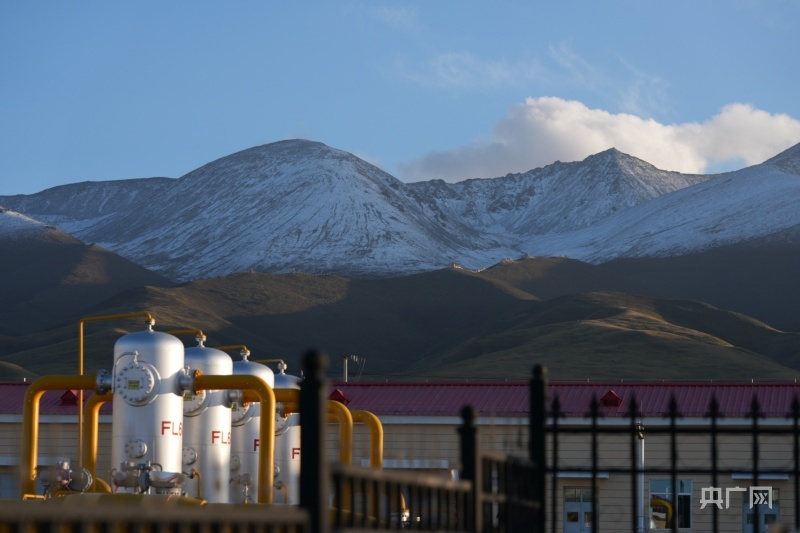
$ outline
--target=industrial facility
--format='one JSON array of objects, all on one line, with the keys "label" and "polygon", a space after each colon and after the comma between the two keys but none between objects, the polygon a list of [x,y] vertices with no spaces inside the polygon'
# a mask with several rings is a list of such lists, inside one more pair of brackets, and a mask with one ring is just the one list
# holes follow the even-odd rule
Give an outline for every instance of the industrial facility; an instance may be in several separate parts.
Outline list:
[{"label": "industrial facility", "polygon": [[[283,360],[254,360],[246,346],[209,347],[201,330],[156,332],[152,317],[144,312],[145,328],[118,338],[108,369],[92,375],[47,376],[30,383],[0,383],[0,498],[48,502],[71,497],[77,505],[100,497],[179,502],[200,507],[211,505],[297,507],[301,502],[301,378],[287,374]],[[798,384],[792,383],[581,383],[548,383],[547,394],[546,480],[547,531],[592,532],[603,513],[603,525],[610,529],[712,531],[712,525],[730,531],[781,523],[798,513]],[[531,429],[531,385],[527,383],[368,383],[336,382],[324,390],[327,430],[323,450],[329,463],[365,467],[384,472],[399,471],[456,483],[463,477],[462,411],[467,404],[475,410],[479,450],[512,458],[528,458],[536,436]],[[414,496],[406,493],[388,513],[399,524],[437,512],[431,506],[409,509]],[[326,504],[333,509],[347,493],[340,492]],[[178,338],[184,334],[194,338],[188,347]],[[497,468],[489,473],[496,485],[501,477]],[[86,320],[129,318],[136,314]],[[768,491],[769,498],[757,495],[752,491]]]}]

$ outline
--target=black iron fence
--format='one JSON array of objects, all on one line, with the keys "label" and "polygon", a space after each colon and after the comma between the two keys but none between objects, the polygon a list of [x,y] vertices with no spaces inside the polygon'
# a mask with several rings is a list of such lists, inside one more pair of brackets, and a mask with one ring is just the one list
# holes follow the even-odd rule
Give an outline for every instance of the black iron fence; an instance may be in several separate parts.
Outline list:
[{"label": "black iron fence", "polygon": [[[583,474],[590,482],[591,527],[586,531],[619,530],[619,525],[602,529],[604,508],[599,501],[603,476],[628,477],[630,531],[641,532],[654,530],[679,531],[738,531],[758,533],[765,531],[800,531],[800,403],[796,395],[786,408],[784,422],[765,426],[760,404],[754,394],[745,423],[725,425],[716,396],[711,398],[709,410],[699,425],[684,424],[674,396],[669,399],[667,411],[662,424],[644,426],[636,397],[630,399],[626,419],[612,426],[601,425],[602,417],[598,398],[593,399],[587,410],[584,424],[565,426],[558,396],[554,398],[547,412],[551,422],[547,427],[531,425],[530,432],[550,435],[547,468],[550,485],[550,529],[553,533],[566,529],[565,521],[559,524],[556,497],[559,493],[559,474],[566,471],[575,474]],[[584,437],[586,460],[576,462],[562,461],[558,450],[564,437],[577,435]],[[645,466],[643,457],[645,433],[648,439],[660,438],[661,457]],[[738,527],[732,525],[736,520],[722,520],[722,512],[729,513],[731,494],[741,496],[742,516]],[[779,513],[772,507],[778,505],[778,490],[765,484],[777,481],[790,490],[791,498]],[[615,460],[603,460],[601,440],[615,437]],[[683,479],[696,476],[706,484],[699,492],[688,487],[681,495]],[[540,440],[532,440],[531,454],[542,455],[545,445]],[[747,487],[723,487],[724,482],[737,479],[747,480]],[[660,478],[665,494],[658,494],[652,478]],[[531,410],[545,410],[546,404],[532,403]],[[699,524],[693,523],[693,518],[706,518]],[[696,516],[700,510],[707,509],[705,516]],[[627,460],[618,460],[624,450]],[[648,488],[645,476],[651,480]]]},{"label": "black iron fence", "polygon": [[[563,416],[558,396],[549,403],[544,369],[535,367],[530,386],[529,450],[525,459],[480,451],[474,410],[466,406],[461,429],[461,482],[447,484],[443,480],[337,467],[332,486],[336,494],[377,493],[382,502],[396,502],[387,506],[365,497],[348,500],[354,507],[360,501],[361,508],[340,509],[332,522],[334,531],[347,531],[351,528],[394,529],[405,527],[422,530],[500,532],[523,531],[541,532],[660,531],[728,531],[759,532],[781,528],[800,531],[800,402],[796,399],[786,407],[786,419],[778,424],[764,425],[759,403],[754,396],[744,423],[726,424],[715,398],[704,418],[686,424],[673,397],[669,400],[666,417],[645,427],[636,397],[630,400],[626,417],[604,421],[598,398],[593,399],[580,419]],[[393,508],[410,510],[409,522],[396,521],[391,513]],[[644,436],[657,451],[644,461]],[[791,496],[778,496],[779,490],[763,484],[778,481]],[[747,487],[722,487],[737,478],[746,480]],[[392,500],[395,494],[407,494],[406,501]],[[730,495],[742,497],[730,507]],[[583,512],[568,510],[576,503]],[[776,452],[775,438],[783,440]],[[307,380],[314,369],[306,369]]]}]

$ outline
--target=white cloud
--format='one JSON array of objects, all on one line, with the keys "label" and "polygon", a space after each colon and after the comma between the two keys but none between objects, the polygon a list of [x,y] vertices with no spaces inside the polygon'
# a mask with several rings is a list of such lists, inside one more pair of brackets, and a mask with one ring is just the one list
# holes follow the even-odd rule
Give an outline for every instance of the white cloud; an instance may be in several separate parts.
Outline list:
[{"label": "white cloud", "polygon": [[511,172],[522,172],[558,161],[575,161],[612,147],[649,162],[660,168],[688,173],[703,173],[710,166],[732,161],[744,161],[747,165],[759,163],[800,141],[800,121],[784,114],[771,114],[747,104],[730,104],[706,122],[667,125],[631,114],[621,113],[615,114],[599,109],[591,109],[580,102],[553,97],[527,98],[526,103],[513,106],[508,115],[497,123],[490,139],[451,150],[434,152],[401,167],[401,175],[407,182],[439,178],[448,181],[501,176]]}]

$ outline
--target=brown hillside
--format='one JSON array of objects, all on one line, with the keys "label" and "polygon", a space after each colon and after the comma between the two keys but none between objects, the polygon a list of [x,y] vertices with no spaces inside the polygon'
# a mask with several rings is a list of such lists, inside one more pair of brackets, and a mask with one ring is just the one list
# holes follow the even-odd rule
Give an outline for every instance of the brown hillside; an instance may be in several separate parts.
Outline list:
[{"label": "brown hillside", "polygon": [[[30,234],[29,238],[0,240],[0,303],[0,333],[15,334],[36,331],[55,324],[82,312],[90,306],[130,288],[145,285],[172,286],[170,281],[96,245],[88,245],[54,228]],[[0,344],[0,355],[6,349]]]},{"label": "brown hillside", "polygon": [[[312,345],[327,349],[333,360],[332,373],[338,373],[339,357],[354,354],[367,359],[366,373],[381,376],[408,368],[410,364],[455,346],[474,335],[506,313],[528,303],[457,268],[400,278],[375,280],[347,280],[331,276],[275,275],[248,273],[194,282],[172,288],[138,288],[126,292],[90,309],[92,315],[149,311],[157,318],[157,329],[164,331],[192,327],[202,329],[208,336],[207,346],[245,344],[251,349],[253,359],[282,357],[295,369],[299,368],[299,356]],[[74,360],[74,329],[54,332],[48,344],[35,350],[9,354],[0,360],[21,364],[38,373],[50,370],[47,360]],[[113,327],[97,323],[90,327],[98,342],[87,342],[87,370],[109,367],[114,337],[104,334]],[[113,326],[129,331],[141,328],[141,320],[127,320]]]},{"label": "brown hillside", "polygon": [[510,286],[545,300],[565,295],[596,291],[611,291],[642,295],[662,299],[703,301],[719,308],[738,312],[758,319],[784,331],[800,331],[800,230],[796,229],[773,237],[680,257],[627,259],[621,259],[600,265],[591,265],[567,258],[529,257],[515,261],[502,263],[476,274],[501,286]]},{"label": "brown hillside", "polygon": [[[665,301],[614,293],[592,293],[557,298],[519,315],[505,323],[505,327],[472,339],[414,371],[437,378],[468,378],[505,379],[515,375],[527,375],[534,363],[548,366],[551,379],[560,380],[743,380],[785,380],[800,377],[800,367],[795,356],[800,348],[800,335],[781,333],[753,319],[694,302]],[[771,354],[758,352],[760,348],[781,343],[780,349],[767,349]]]},{"label": "brown hillside", "polygon": [[[590,293],[539,301],[511,284],[525,279],[521,274],[513,280],[514,265],[503,265],[509,275],[501,279],[456,269],[382,280],[349,280],[332,276],[243,274],[198,281],[171,288],[145,287],[128,290],[87,310],[92,316],[149,310],[156,318],[159,331],[200,327],[208,336],[207,346],[246,344],[255,359],[283,357],[296,372],[301,354],[312,345],[324,348],[331,356],[330,376],[341,376],[341,356],[355,354],[367,360],[362,379],[489,379],[525,379],[536,361],[549,365],[553,379],[745,379],[772,380],[795,379],[800,368],[800,335],[782,333],[754,319],[697,302],[659,300],[616,293]],[[1,339],[10,349],[0,360],[37,373],[74,373],[77,364],[76,315],[61,327],[30,335]],[[86,372],[110,368],[114,341],[122,334],[144,328],[140,318],[106,323],[91,323],[86,328]],[[184,339],[187,345],[194,342],[188,334]]]}]

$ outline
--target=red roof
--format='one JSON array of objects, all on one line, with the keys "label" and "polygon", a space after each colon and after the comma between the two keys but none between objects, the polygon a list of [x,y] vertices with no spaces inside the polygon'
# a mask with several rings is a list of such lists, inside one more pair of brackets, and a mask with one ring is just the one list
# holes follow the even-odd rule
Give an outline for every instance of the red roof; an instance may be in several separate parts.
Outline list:
[{"label": "red roof", "polygon": [[[659,417],[668,415],[670,399],[674,397],[679,411],[684,417],[704,417],[709,411],[712,397],[716,396],[720,413],[726,417],[746,417],[751,410],[752,398],[756,397],[764,417],[783,417],[790,413],[793,399],[800,394],[800,385],[793,383],[550,383],[548,387],[549,407],[557,396],[560,404],[559,410],[563,416],[580,417],[587,415],[593,398],[597,399],[602,417],[628,417],[631,401],[634,397],[644,417]],[[459,416],[464,405],[472,405],[482,416],[520,417],[529,415],[529,388],[527,383],[336,383],[335,387],[350,399],[349,408],[367,410],[379,415]]]},{"label": "red roof", "polygon": [[460,416],[462,408],[466,405],[472,405],[483,415],[493,415],[503,417],[519,417],[528,415],[529,395],[529,386],[524,383],[349,383],[336,383],[333,387],[340,390],[350,401],[347,407],[351,410],[367,410],[377,415],[418,416]]},{"label": "red roof", "polygon": [[[662,417],[668,415],[670,399],[674,397],[679,411],[684,417],[704,417],[709,411],[712,396],[716,396],[721,414],[726,417],[747,417],[754,397],[758,400],[762,414],[768,417],[784,417],[790,413],[793,399],[800,396],[800,385],[792,383],[550,383],[548,387],[550,407],[555,396],[559,398],[560,412],[566,417],[582,417],[588,413],[592,399],[597,399],[602,417],[628,417],[631,399],[635,397],[644,417]],[[460,416],[463,406],[472,405],[481,416],[514,417],[527,417],[529,413],[529,386],[524,382],[482,383],[350,383],[332,383],[331,391],[337,390],[350,402],[346,405],[352,410],[366,410],[380,416]],[[0,414],[21,414],[28,383],[0,383]],[[40,415],[72,415],[77,413],[77,406],[62,405],[63,391],[46,391],[40,402]],[[111,413],[111,402],[102,407],[101,414]],[[85,395],[88,399],[92,393],[87,391]]]},{"label": "red roof", "polygon": [[[22,414],[25,396],[30,382],[0,382],[0,414]],[[65,390],[54,390],[45,392],[40,400],[39,410],[41,415],[77,415],[78,410],[77,403],[70,405],[61,398],[66,395],[68,400],[70,394]],[[111,403],[108,402],[101,407],[100,414],[111,414]],[[84,391],[84,401],[91,397],[92,392]],[[76,395],[80,391],[73,391]]]}]

